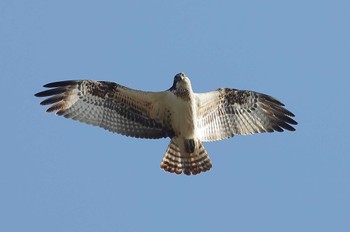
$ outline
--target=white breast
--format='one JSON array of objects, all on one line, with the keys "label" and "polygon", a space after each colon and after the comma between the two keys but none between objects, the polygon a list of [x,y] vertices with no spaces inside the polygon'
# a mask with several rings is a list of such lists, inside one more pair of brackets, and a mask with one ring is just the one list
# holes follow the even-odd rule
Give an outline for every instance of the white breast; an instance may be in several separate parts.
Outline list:
[{"label": "white breast", "polygon": [[174,130],[176,135],[183,138],[194,138],[196,133],[195,134],[196,128],[196,111],[193,96],[190,101],[185,101],[171,93],[166,95],[167,107],[171,114],[172,127]]}]

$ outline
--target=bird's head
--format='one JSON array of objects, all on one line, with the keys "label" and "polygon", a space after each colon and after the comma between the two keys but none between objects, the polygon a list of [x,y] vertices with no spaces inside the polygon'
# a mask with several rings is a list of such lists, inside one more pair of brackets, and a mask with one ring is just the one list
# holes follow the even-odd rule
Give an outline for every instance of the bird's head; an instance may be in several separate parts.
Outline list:
[{"label": "bird's head", "polygon": [[189,78],[182,72],[175,75],[173,85],[170,89],[171,90],[175,91],[180,89],[189,90],[187,91],[192,91],[191,82]]}]

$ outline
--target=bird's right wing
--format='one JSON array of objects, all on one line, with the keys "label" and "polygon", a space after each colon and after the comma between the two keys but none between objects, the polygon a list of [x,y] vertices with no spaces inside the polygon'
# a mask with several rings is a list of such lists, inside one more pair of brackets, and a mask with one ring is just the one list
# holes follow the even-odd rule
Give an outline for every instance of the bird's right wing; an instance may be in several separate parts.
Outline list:
[{"label": "bird's right wing", "polygon": [[128,88],[113,82],[86,80],[73,80],[71,81],[63,81],[51,83],[44,85],[48,90],[37,93],[35,96],[40,97],[49,97],[40,104],[47,105],[54,104],[46,112],[55,112],[59,115],[103,128],[123,135],[141,138],[151,138],[153,139],[167,137],[171,131],[163,121],[164,106],[162,102],[165,92],[145,92]]}]

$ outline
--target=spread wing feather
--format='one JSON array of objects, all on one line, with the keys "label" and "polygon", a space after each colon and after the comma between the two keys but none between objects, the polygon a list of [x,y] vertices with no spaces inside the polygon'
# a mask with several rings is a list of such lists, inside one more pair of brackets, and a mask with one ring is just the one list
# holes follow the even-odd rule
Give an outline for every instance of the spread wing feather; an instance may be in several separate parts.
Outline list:
[{"label": "spread wing feather", "polygon": [[141,138],[160,138],[167,137],[169,131],[163,126],[163,122],[160,116],[162,109],[162,104],[158,104],[164,93],[160,92],[147,92],[134,90],[112,82],[84,80],[67,81],[55,82],[44,85],[48,90],[37,93],[35,96],[40,97],[49,97],[40,103],[43,105],[51,105],[46,112],[55,112],[59,115],[93,125],[98,126],[113,132],[119,133],[123,135]]},{"label": "spread wing feather", "polygon": [[227,89],[220,89],[211,92],[196,94],[198,111],[197,116],[198,118],[197,125],[199,137],[202,141],[215,141],[231,137],[236,134],[243,135],[258,133],[288,130],[292,131],[296,130],[292,127],[298,123],[291,118],[295,115],[284,108],[284,104],[276,99],[265,94],[245,90]]}]

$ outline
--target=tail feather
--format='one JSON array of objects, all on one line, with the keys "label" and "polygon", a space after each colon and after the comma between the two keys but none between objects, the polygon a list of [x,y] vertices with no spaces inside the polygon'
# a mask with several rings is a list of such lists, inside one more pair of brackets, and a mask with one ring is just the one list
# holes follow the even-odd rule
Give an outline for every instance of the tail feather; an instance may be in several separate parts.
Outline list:
[{"label": "tail feather", "polygon": [[195,175],[209,170],[212,166],[209,156],[206,151],[202,143],[198,139],[193,153],[188,153],[184,151],[181,151],[180,147],[176,143],[173,138],[169,145],[161,163],[161,168],[168,172],[179,174],[183,173],[187,175]]}]

